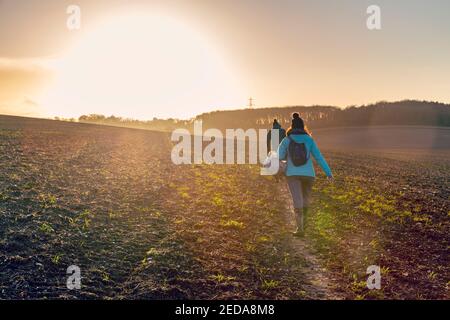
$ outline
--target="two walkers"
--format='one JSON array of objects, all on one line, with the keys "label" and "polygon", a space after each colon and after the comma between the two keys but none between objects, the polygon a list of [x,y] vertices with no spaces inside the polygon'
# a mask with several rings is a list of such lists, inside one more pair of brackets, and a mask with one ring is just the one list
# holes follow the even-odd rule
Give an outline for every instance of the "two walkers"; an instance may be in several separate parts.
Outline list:
[{"label": "two walkers", "polygon": [[[287,160],[287,165],[285,173],[289,189],[293,200],[297,226],[294,236],[304,236],[304,231],[307,220],[312,188],[315,178],[315,172],[312,161],[311,156],[315,159],[325,173],[329,180],[333,180],[333,176],[331,170],[305,125],[303,119],[301,119],[298,113],[294,113],[292,117],[292,124],[286,133],[275,119],[273,123],[273,129],[279,129],[280,143],[277,152],[280,160]],[[271,144],[270,130],[267,143],[269,151]]]}]

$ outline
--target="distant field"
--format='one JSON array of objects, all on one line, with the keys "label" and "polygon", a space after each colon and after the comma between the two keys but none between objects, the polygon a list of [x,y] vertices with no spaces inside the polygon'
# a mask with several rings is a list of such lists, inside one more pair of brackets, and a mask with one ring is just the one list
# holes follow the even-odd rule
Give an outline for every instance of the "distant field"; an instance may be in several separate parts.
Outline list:
[{"label": "distant field", "polygon": [[[174,166],[170,160],[171,143],[166,133],[73,123],[0,116],[0,276],[0,298],[159,299],[195,298],[206,299],[256,298],[261,299],[295,299],[328,298],[308,276],[309,262],[293,243],[286,215],[288,205],[280,194],[282,183],[259,175],[258,166],[236,165],[202,165]],[[441,128],[344,128],[312,131],[336,175],[335,185],[328,184],[320,172],[315,188],[312,222],[306,240],[330,279],[334,293],[344,298],[361,299],[448,298],[450,267],[448,251],[450,240],[450,161],[449,130]],[[382,291],[369,291],[365,286],[366,266],[376,264],[382,266]],[[66,267],[76,264],[82,269],[82,291],[71,291],[66,288]]]},{"label": "distant field", "polygon": [[314,130],[313,134],[323,148],[328,148],[337,149],[341,148],[346,149],[358,149],[373,150],[375,149],[394,150],[402,152],[409,151],[421,153],[428,150],[450,150],[450,128],[442,127],[398,126],[400,127],[385,126],[383,127],[377,126],[372,127],[359,127],[322,129]]}]

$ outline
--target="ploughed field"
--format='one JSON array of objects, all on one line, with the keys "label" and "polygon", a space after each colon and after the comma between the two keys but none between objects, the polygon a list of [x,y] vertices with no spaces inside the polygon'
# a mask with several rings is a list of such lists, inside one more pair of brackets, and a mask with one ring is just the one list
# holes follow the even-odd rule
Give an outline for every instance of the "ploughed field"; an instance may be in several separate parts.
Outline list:
[{"label": "ploughed field", "polygon": [[[58,298],[67,299],[169,299],[189,298],[210,299],[296,299],[327,298],[308,277],[308,261],[293,243],[290,224],[285,215],[288,205],[280,194],[282,183],[271,177],[261,177],[257,165],[173,165],[170,159],[172,145],[167,134],[149,131],[1,116],[0,121],[0,299]],[[328,184],[320,172],[315,186],[314,201],[306,241],[323,266],[318,272],[329,273],[333,289],[342,297],[359,299],[448,298],[449,274],[449,187],[450,157],[447,149],[431,150],[376,151],[368,150],[339,151],[335,148],[322,150],[336,176],[336,183]],[[366,285],[366,267],[379,264],[382,273],[381,290],[367,290]],[[68,290],[66,269],[72,265],[80,266],[82,290]]]}]

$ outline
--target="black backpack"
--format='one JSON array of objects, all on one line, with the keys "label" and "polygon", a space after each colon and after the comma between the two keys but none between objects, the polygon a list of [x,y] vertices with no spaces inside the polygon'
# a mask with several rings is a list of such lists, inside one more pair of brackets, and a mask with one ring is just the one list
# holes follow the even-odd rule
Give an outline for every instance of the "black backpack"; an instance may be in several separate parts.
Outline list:
[{"label": "black backpack", "polygon": [[298,143],[294,141],[291,137],[292,136],[287,136],[290,141],[290,143],[288,149],[288,153],[294,166],[298,167],[299,166],[305,165],[309,159],[309,155],[307,153],[307,149],[305,144],[303,143]]}]

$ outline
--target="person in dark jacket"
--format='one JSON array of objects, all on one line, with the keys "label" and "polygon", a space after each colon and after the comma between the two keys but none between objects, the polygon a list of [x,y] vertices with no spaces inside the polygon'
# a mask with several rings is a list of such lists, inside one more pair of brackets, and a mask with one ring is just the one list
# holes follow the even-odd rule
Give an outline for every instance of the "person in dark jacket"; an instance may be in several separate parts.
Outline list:
[{"label": "person in dark jacket", "polygon": [[[279,137],[278,146],[285,137],[286,137],[286,133],[285,129],[283,129],[276,119],[273,120],[272,129],[278,130],[279,135]],[[273,150],[272,147],[272,141],[271,136],[272,130],[269,130],[267,134],[267,150],[268,154],[270,151],[277,151],[277,149]]]}]

